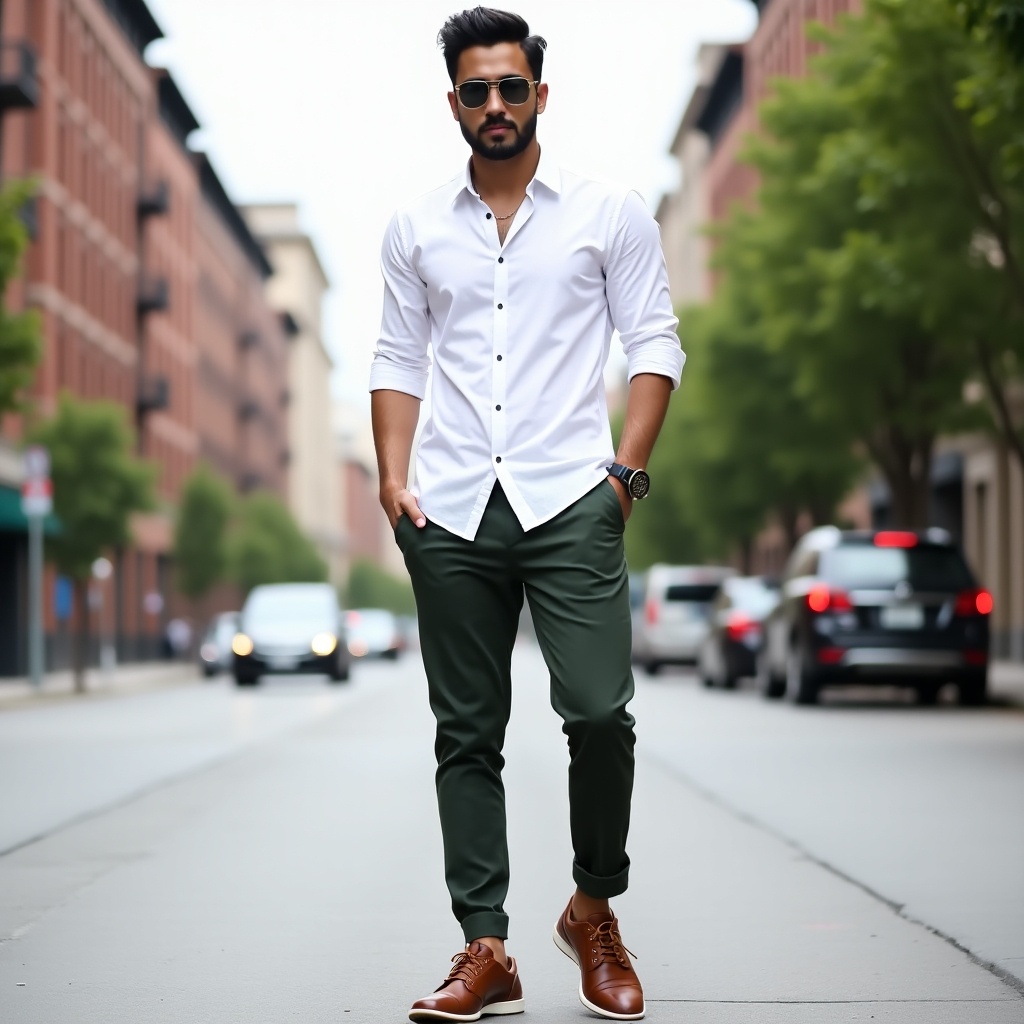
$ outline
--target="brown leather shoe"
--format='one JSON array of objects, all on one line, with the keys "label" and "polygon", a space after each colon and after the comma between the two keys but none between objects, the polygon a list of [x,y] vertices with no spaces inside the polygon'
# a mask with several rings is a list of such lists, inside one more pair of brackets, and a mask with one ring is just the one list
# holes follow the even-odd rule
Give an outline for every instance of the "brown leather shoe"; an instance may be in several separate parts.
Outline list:
[{"label": "brown leather shoe", "polygon": [[579,998],[582,1004],[601,1017],[616,1020],[636,1020],[645,1017],[645,1006],[642,987],[629,959],[628,951],[622,943],[617,919],[612,915],[594,914],[582,922],[571,918],[571,901],[556,924],[553,936],[556,946],[581,968]]},{"label": "brown leather shoe", "polygon": [[526,1009],[515,961],[511,956],[506,969],[495,959],[490,947],[475,941],[452,959],[454,966],[446,979],[434,993],[414,1003],[409,1014],[411,1021],[477,1021],[481,1016],[521,1013]]}]

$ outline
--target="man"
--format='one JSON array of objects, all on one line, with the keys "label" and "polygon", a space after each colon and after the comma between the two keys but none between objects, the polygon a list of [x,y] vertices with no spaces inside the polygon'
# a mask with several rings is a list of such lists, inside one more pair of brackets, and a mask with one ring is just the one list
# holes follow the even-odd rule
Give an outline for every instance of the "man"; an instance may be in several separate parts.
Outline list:
[{"label": "man", "polygon": [[[545,42],[517,15],[480,7],[451,17],[438,35],[453,86],[448,103],[472,152],[467,169],[451,182],[398,211],[387,230],[382,255],[385,294],[381,333],[371,373],[372,415],[383,505],[409,568],[417,600],[422,652],[436,724],[437,789],[448,889],[467,944],[441,988],[412,1006],[411,1020],[471,1020],[525,1009],[515,962],[506,955],[508,920],[503,908],[509,878],[501,752],[511,704],[510,658],[525,594],[551,678],[551,699],[568,739],[570,816],[576,889],[555,927],[555,942],[581,969],[580,1000],[603,1018],[630,1020],[644,1016],[644,999],[608,901],[626,889],[629,861],[625,850],[633,777],[634,720],[625,708],[632,695],[630,615],[622,535],[633,501],[645,496],[649,482],[644,471],[683,365],[657,227],[637,194],[561,171],[539,147],[535,127],[549,96],[541,75]],[[602,376],[615,328],[627,355],[630,383],[624,431],[613,453]],[[428,377],[432,347],[431,409],[418,446],[414,488],[407,488],[412,445]]]}]

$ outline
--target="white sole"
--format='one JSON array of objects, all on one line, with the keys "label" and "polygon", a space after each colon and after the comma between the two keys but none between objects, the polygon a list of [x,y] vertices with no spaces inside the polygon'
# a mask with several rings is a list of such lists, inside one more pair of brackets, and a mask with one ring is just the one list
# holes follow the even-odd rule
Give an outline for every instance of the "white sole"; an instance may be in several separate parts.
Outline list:
[{"label": "white sole", "polygon": [[410,1011],[409,1018],[413,1021],[424,1021],[439,1020],[461,1022],[471,1022],[479,1020],[482,1016],[495,1015],[507,1015],[525,1012],[525,999],[498,1002],[486,1005],[479,1013],[468,1015],[455,1014],[437,1010],[416,1010]]},{"label": "white sole", "polygon": [[[621,1020],[638,1020],[645,1018],[645,1004],[640,1012],[632,1014],[618,1014],[598,1007],[592,1003],[585,997],[581,980],[578,992],[578,997],[582,1005],[595,1014],[606,1019]],[[558,949],[579,967],[579,962],[574,950],[559,934],[556,927],[552,935],[554,943]]]}]

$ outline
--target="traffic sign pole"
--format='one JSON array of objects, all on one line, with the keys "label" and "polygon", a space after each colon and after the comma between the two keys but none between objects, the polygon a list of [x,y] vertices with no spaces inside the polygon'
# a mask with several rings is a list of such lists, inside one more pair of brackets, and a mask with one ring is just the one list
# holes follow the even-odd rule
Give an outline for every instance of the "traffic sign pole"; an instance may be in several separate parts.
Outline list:
[{"label": "traffic sign pole", "polygon": [[43,571],[43,516],[32,515],[28,517],[29,537],[29,595],[28,640],[29,672],[31,683],[34,688],[40,688],[42,683],[44,658],[43,641],[42,579]]}]

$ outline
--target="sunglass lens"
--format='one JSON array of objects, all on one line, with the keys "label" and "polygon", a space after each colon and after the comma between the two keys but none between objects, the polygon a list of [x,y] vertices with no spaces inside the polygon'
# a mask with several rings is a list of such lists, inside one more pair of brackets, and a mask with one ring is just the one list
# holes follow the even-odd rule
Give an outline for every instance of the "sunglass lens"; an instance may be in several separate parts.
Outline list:
[{"label": "sunglass lens", "polygon": [[459,97],[463,105],[468,108],[478,108],[486,103],[489,90],[487,83],[483,81],[469,81],[462,84],[459,89]]},{"label": "sunglass lens", "polygon": [[520,77],[503,79],[499,85],[499,91],[502,98],[507,102],[514,105],[525,103],[529,97],[530,85],[528,80]]}]

